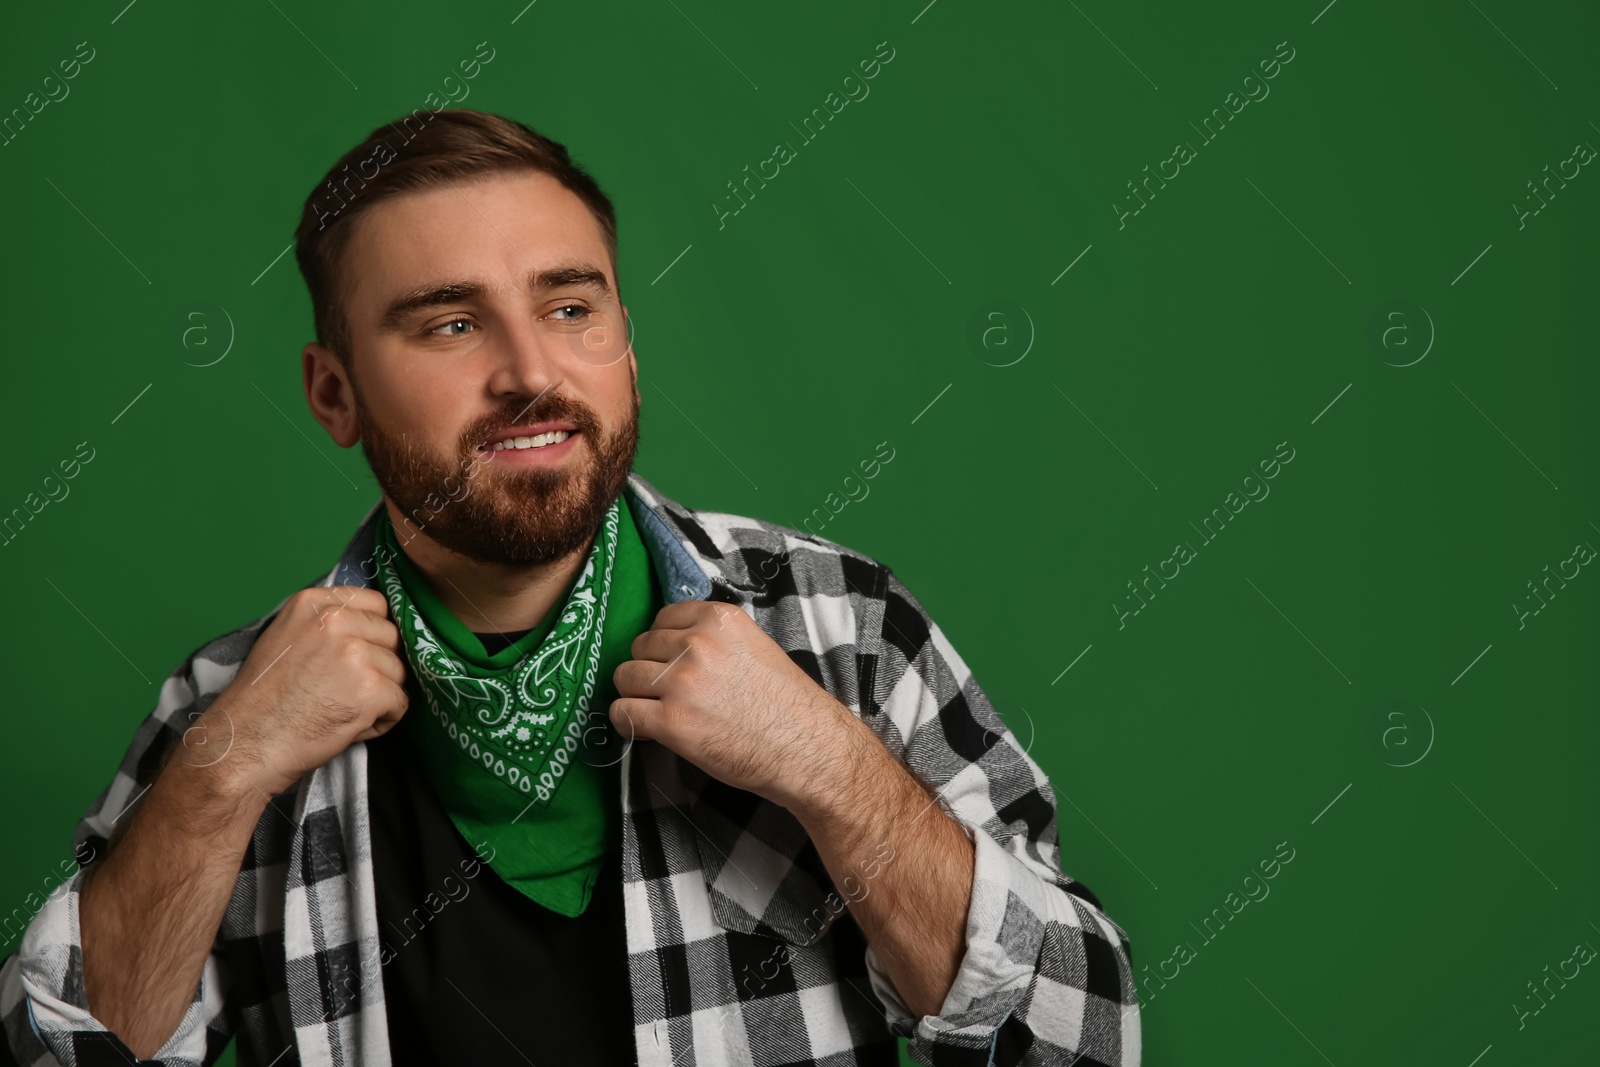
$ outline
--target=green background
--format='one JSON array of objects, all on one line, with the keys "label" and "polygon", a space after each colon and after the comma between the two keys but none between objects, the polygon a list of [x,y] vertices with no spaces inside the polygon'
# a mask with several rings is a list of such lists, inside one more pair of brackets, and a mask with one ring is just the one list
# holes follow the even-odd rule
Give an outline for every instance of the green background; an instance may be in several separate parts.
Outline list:
[{"label": "green background", "polygon": [[[742,5],[719,0],[353,5],[284,0],[230,6],[113,1],[8,12],[0,109],[9,112],[85,39],[96,57],[0,154],[8,324],[0,511],[17,506],[84,440],[96,458],[3,549],[10,709],[0,765],[0,911],[9,911],[69,854],[71,828],[113,769],[168,671],[205,640],[257,618],[329,567],[376,495],[361,455],[337,449],[308,415],[298,351],[312,337],[308,297],[286,249],[304,199],[333,160],[374,126],[419,106],[482,40],[495,50],[463,105],[508,114],[567,144],[619,205],[622,291],[634,318],[644,401],[638,470],[682,503],[796,525],[885,440],[896,458],[819,533],[888,562],[924,603],[1058,790],[1063,864],[1129,933],[1141,979],[1185,942],[1194,955],[1142,1008],[1146,1064],[1569,1063],[1593,1052],[1600,980],[1585,971],[1520,1027],[1514,1006],[1582,940],[1600,946],[1595,775],[1600,580],[1589,566],[1518,628],[1528,583],[1600,538],[1595,423],[1597,168],[1589,164],[1535,216],[1528,184],[1600,137],[1596,8],[1470,0],[1412,5],[1005,3]],[[882,43],[895,58],[808,144],[792,129]],[[1285,441],[1295,457],[1209,544],[1193,529]],[[1295,56],[1210,144],[1193,129],[1283,43]],[[1282,841],[1295,857],[1212,941],[1196,929]],[[729,182],[785,140],[797,155],[738,215],[717,222]],[[1197,554],[1135,617],[1112,608],[1181,541]],[[236,342],[223,360],[179,340],[186,312],[221,307]],[[1126,186],[1181,141],[1197,155],[1136,216]],[[1407,301],[1386,347],[1369,326]]]}]

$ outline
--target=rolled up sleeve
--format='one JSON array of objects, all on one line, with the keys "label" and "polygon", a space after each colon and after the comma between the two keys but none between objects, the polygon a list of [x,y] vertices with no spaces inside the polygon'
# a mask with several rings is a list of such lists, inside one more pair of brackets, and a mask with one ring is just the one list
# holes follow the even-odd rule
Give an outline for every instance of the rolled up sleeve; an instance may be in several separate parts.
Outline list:
[{"label": "rolled up sleeve", "polygon": [[171,1036],[150,1060],[137,1060],[124,1043],[92,1014],[86,994],[79,909],[82,884],[109,849],[116,823],[135,805],[159,769],[159,754],[181,733],[196,705],[192,655],[165,680],[156,708],[142,721],[111,783],[99,793],[75,829],[73,855],[85,858],[74,874],[45,897],[28,923],[15,953],[0,964],[0,1028],[15,1060],[24,1067],[97,1067],[101,1065],[158,1064],[162,1067],[202,1067],[217,1060],[232,1032],[232,1021],[224,1010],[227,981],[219,942],[214,943],[187,1011]]},{"label": "rolled up sleeve", "polygon": [[891,1029],[908,1039],[911,1057],[925,1064],[1139,1067],[1141,1052],[1139,1010],[1128,938],[1087,887],[1062,873],[1057,842],[1056,797],[1050,781],[1005,725],[941,630],[893,573],[887,579],[882,634],[875,670],[873,724],[888,747],[937,792],[945,813],[962,827],[975,846],[965,952],[953,984],[937,1015],[913,1017],[870,945],[865,963]]},{"label": "rolled up sleeve", "polygon": [[29,925],[17,953],[0,973],[0,1005],[15,1005],[25,1013],[26,1033],[10,1021],[11,1010],[4,1012],[18,1063],[94,1067],[103,1064],[158,1063],[165,1067],[198,1067],[209,1062],[207,1022],[221,1015],[219,962],[216,953],[209,956],[192,1002],[173,1034],[151,1059],[138,1062],[126,1045],[91,1013],[86,997],[78,913],[79,891],[88,870],[81,869],[44,903]]}]

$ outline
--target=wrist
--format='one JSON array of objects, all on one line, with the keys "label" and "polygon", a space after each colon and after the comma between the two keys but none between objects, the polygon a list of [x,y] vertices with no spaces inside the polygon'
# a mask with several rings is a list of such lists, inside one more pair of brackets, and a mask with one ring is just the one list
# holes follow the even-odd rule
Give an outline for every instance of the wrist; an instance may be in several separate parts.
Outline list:
[{"label": "wrist", "polygon": [[206,835],[231,829],[247,837],[266,808],[270,797],[247,782],[243,778],[224,769],[223,764],[203,765],[184,761],[180,752],[170,761],[150,792],[162,794],[162,805],[184,833]]},{"label": "wrist", "polygon": [[237,719],[222,704],[214,704],[186,727],[169,755],[161,776],[170,791],[180,794],[183,808],[210,817],[259,817],[272,795],[258,780],[259,767],[236,730]]},{"label": "wrist", "polygon": [[884,765],[897,763],[874,733],[847,709],[843,711],[846,719],[828,758],[806,777],[797,798],[789,807],[796,819],[809,829],[826,830],[832,834],[847,833],[875,806],[871,801],[872,794],[896,768]]}]

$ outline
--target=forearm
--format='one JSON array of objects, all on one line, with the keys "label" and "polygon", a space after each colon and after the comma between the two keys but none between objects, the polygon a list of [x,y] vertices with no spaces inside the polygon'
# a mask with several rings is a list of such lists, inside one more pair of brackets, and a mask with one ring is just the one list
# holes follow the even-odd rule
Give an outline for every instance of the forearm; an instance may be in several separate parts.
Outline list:
[{"label": "forearm", "polygon": [[176,1030],[191,1002],[235,884],[245,850],[267,799],[253,789],[241,792],[229,784],[222,766],[202,767],[186,762],[180,749],[157,776],[123,834],[101,863],[87,874],[78,900],[86,998],[90,1012],[142,1059],[152,1056]]},{"label": "forearm", "polygon": [[974,843],[938,804],[934,794],[885,749],[868,727],[853,718],[847,756],[838,761],[842,772],[817,791],[811,801],[793,808],[866,938],[910,1011],[917,1016],[937,1015],[959,970],[965,952],[967,919],[975,858]]}]

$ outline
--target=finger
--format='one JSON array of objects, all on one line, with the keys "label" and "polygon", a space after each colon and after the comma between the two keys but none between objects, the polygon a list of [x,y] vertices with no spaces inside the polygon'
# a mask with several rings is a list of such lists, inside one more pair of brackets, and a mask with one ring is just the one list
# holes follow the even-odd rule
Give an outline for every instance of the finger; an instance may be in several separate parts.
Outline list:
[{"label": "finger", "polygon": [[671,664],[653,660],[632,659],[620,664],[613,672],[613,683],[620,696],[658,698],[664,695],[666,681],[672,669]]},{"label": "finger", "polygon": [[399,628],[388,618],[362,611],[352,611],[346,619],[342,620],[343,632],[366,640],[378,647],[394,651],[401,649],[401,637]]},{"label": "finger", "polygon": [[370,661],[378,672],[385,678],[397,686],[403,686],[407,676],[407,668],[402,658],[390,649],[373,646]]},{"label": "finger", "polygon": [[660,701],[636,698],[622,698],[612,702],[608,710],[609,716],[617,731],[635,741],[661,740],[657,733],[660,723]]},{"label": "finger", "polygon": [[400,720],[381,717],[351,740],[356,741],[368,741],[381,737],[396,725]]},{"label": "finger", "polygon": [[300,596],[303,601],[318,607],[341,606],[356,607],[369,612],[382,613],[387,609],[387,600],[382,593],[375,589],[357,586],[330,586],[326,587],[311,587],[301,591]]},{"label": "finger", "polygon": [[652,624],[652,629],[686,629],[694,625],[713,606],[710,602],[697,600],[688,600],[668,604],[657,613]]},{"label": "finger", "polygon": [[329,587],[330,591],[339,594],[346,602],[363,610],[379,614],[386,614],[388,607],[388,599],[382,592],[375,588],[360,586],[341,585]]},{"label": "finger", "polygon": [[305,592],[302,596],[309,605],[309,610],[321,620],[330,615],[336,615],[352,610],[380,616],[387,615],[388,600],[376,590],[361,587],[343,586],[333,586]]},{"label": "finger", "polygon": [[670,662],[686,648],[685,637],[686,631],[679,629],[651,629],[638,634],[630,645],[630,654],[633,659],[656,661],[663,663]]},{"label": "finger", "polygon": [[394,685],[390,692],[389,700],[384,703],[385,710],[376,717],[366,730],[356,736],[355,740],[365,740],[381,736],[399,722],[408,709],[409,696],[401,685]]},{"label": "finger", "polygon": [[400,632],[398,626],[383,613],[375,613],[360,607],[347,607],[343,605],[324,606],[317,619],[317,629],[326,631],[334,627],[341,633],[360,637],[382,647],[400,648]]}]

